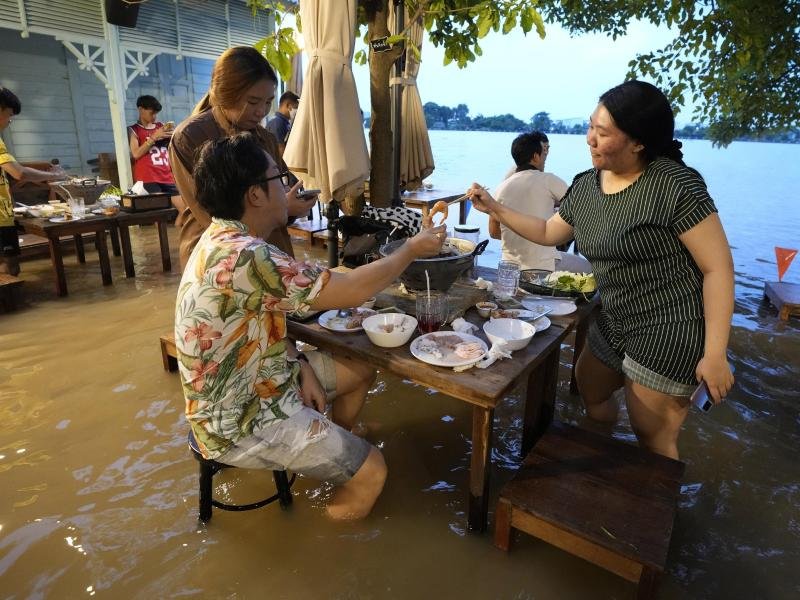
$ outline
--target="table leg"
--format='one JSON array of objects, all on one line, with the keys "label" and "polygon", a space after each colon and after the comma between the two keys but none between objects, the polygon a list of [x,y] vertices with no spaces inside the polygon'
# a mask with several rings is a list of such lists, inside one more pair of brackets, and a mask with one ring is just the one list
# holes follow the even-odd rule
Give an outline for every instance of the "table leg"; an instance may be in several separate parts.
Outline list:
[{"label": "table leg", "polygon": [[459,203],[459,224],[466,224],[468,204],[469,200],[466,200]]},{"label": "table leg", "polygon": [[126,277],[135,277],[135,272],[129,230],[128,226],[120,224],[119,227],[119,232],[122,254]]},{"label": "table leg", "polygon": [[114,256],[120,256],[121,254],[120,244],[119,237],[119,229],[116,224],[112,224],[109,231],[111,240],[112,247],[112,251]]},{"label": "table leg", "polygon": [[472,450],[470,464],[469,487],[468,530],[478,532],[483,532],[487,529],[490,472],[491,468],[491,445],[494,410],[481,407],[473,406],[472,442]]},{"label": "table leg", "polygon": [[76,251],[76,253],[79,263],[85,263],[85,251],[83,241],[82,234],[78,233],[79,234],[74,234],[74,240]]},{"label": "table leg", "polygon": [[104,285],[112,285],[112,277],[105,232],[105,230],[96,231],[96,241],[100,264],[102,279]]},{"label": "table leg", "polygon": [[161,253],[163,271],[167,272],[171,271],[171,262],[167,226],[167,222],[163,221],[158,221],[157,223]]},{"label": "table leg", "polygon": [[50,251],[51,261],[56,278],[56,292],[58,296],[66,296],[68,293],[62,254],[59,239],[57,235],[55,238],[48,238],[48,243]]},{"label": "table leg", "polygon": [[554,348],[536,369],[532,371],[528,378],[525,402],[521,456],[525,457],[553,420],[558,374],[560,351],[560,345]]}]

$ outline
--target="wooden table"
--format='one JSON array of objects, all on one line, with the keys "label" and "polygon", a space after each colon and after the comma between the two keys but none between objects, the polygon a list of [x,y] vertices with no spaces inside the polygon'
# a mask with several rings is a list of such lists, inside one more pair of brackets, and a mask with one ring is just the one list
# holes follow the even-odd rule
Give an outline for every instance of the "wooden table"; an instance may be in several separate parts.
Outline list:
[{"label": "wooden table", "polygon": [[[458,192],[438,190],[434,189],[428,190],[423,189],[410,192],[405,192],[401,194],[401,199],[407,207],[421,209],[423,216],[427,215],[433,206],[440,201],[449,201],[454,200],[464,195],[463,191]],[[459,203],[459,224],[466,224],[467,212],[467,206],[465,202]]]},{"label": "wooden table", "polygon": [[177,210],[172,207],[157,209],[136,212],[130,212],[120,211],[114,218],[119,231],[123,259],[126,277],[135,277],[135,272],[129,230],[129,226],[136,225],[155,224],[158,229],[163,271],[171,271],[171,260],[167,229],[168,223],[177,217]]},{"label": "wooden table", "polygon": [[16,217],[17,226],[25,233],[47,238],[49,246],[52,266],[56,276],[56,292],[58,296],[66,296],[68,293],[60,240],[62,236],[74,236],[77,257],[80,263],[85,263],[85,256],[82,235],[86,233],[95,233],[95,243],[98,253],[103,284],[108,285],[112,284],[112,277],[105,232],[112,231],[116,223],[114,218],[90,214],[79,220],[72,220],[55,223],[46,218],[22,217]]},{"label": "wooden table", "polygon": [[[419,362],[410,352],[408,344],[398,348],[381,348],[373,345],[364,333],[343,335],[323,328],[314,321],[303,323],[289,321],[288,331],[291,338],[306,342],[340,357],[360,361],[433,389],[470,404],[473,408],[472,431],[472,450],[470,462],[468,528],[474,531],[485,531],[487,525],[491,447],[495,406],[520,383],[527,383],[521,451],[524,457],[553,420],[561,343],[576,325],[585,331],[590,316],[596,307],[596,303],[582,303],[573,315],[552,318],[550,329],[536,335],[526,348],[515,352],[512,359],[500,360],[486,370],[474,368],[458,374],[450,368],[435,367]],[[488,342],[482,330],[483,321],[473,308],[464,317],[478,326],[480,337]],[[494,269],[480,268],[481,276],[494,279]]]}]

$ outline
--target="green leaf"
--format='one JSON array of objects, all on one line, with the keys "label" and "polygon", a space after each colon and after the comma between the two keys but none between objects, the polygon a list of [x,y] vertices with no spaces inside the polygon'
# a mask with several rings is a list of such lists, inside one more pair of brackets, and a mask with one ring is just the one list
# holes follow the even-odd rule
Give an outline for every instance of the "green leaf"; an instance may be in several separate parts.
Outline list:
[{"label": "green leaf", "polygon": [[492,26],[493,20],[491,14],[484,12],[478,17],[477,28],[477,36],[479,39],[485,37],[488,33]]}]

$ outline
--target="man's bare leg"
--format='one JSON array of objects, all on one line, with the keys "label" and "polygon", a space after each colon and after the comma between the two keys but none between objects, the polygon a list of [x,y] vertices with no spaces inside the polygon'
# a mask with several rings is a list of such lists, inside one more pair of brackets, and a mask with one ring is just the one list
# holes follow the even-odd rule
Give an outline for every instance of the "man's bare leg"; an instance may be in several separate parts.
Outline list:
[{"label": "man's bare leg", "polygon": [[365,518],[370,512],[382,490],[387,476],[387,468],[383,456],[377,448],[371,447],[367,459],[353,477],[345,484],[336,488],[332,498],[326,509],[327,516],[334,520],[353,520]]}]

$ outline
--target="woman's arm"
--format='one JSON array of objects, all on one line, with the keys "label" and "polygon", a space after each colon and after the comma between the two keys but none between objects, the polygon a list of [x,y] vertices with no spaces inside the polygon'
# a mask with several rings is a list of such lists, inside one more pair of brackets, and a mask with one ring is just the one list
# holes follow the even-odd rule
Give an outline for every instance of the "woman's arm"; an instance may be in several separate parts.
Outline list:
[{"label": "woman's arm", "polygon": [[688,250],[703,275],[703,293],[705,328],[705,340],[704,355],[698,364],[696,374],[698,381],[705,381],[716,404],[725,397],[733,384],[733,379],[726,355],[734,303],[734,284],[733,263],[729,245],[718,214],[714,213],[678,237]]},{"label": "woman's arm", "polygon": [[468,192],[476,209],[488,214],[492,218],[521,236],[535,243],[545,246],[554,246],[562,244],[573,238],[573,228],[557,214],[547,220],[542,219],[519,212],[499,203],[483,188],[474,183]]},{"label": "woman's arm", "polygon": [[345,308],[357,306],[391,284],[415,258],[434,255],[440,250],[444,240],[445,226],[440,226],[423,230],[415,236],[408,240],[390,255],[346,273],[331,272],[329,280],[311,305],[316,310],[335,308]]}]

